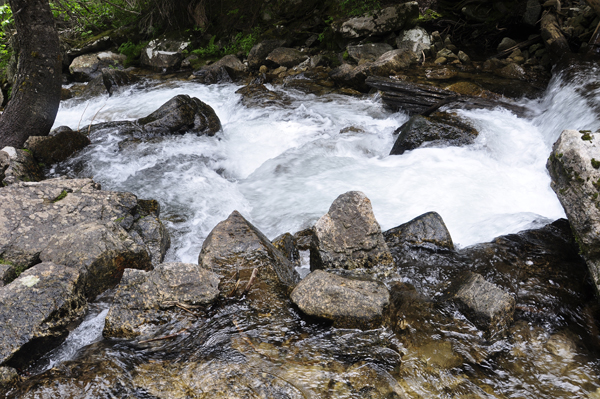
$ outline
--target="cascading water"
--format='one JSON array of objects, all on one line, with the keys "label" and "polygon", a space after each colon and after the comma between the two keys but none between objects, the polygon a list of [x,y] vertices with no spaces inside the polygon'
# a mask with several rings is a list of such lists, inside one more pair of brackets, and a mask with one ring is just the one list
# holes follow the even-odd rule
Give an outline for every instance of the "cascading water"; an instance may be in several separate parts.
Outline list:
[{"label": "cascading water", "polygon": [[[155,138],[145,141],[130,140],[115,130],[92,134],[92,144],[74,158],[53,168],[52,174],[95,178],[106,190],[131,191],[139,197],[158,199],[173,241],[167,260],[195,263],[203,241],[214,226],[236,208],[270,238],[312,226],[339,194],[352,190],[362,190],[372,201],[374,212],[384,231],[428,211],[436,211],[443,216],[456,244],[463,247],[509,233],[541,226],[565,215],[552,190],[545,166],[551,147],[563,128],[599,129],[596,109],[596,71],[589,66],[586,74],[576,73],[567,81],[558,76],[551,83],[544,99],[522,101],[532,112],[524,119],[504,110],[456,111],[481,132],[474,144],[464,147],[420,148],[398,156],[387,156],[394,142],[393,131],[409,118],[405,114],[386,111],[376,97],[358,98],[336,95],[316,96],[286,90],[291,102],[285,107],[244,108],[234,85],[207,86],[187,81],[145,82],[113,97],[101,97],[85,102],[70,100],[62,104],[55,125],[82,126],[98,122],[133,119],[145,116],[177,94],[189,94],[213,106],[224,128],[215,138],[186,135]],[[342,382],[360,385],[356,380],[366,366],[374,370],[373,384],[388,387],[389,397],[453,397],[599,398],[598,360],[592,354],[569,345],[568,334],[553,334],[553,328],[518,322],[512,332],[522,338],[482,344],[479,336],[460,314],[445,315],[459,325],[452,330],[434,317],[426,321],[454,339],[452,346],[435,334],[430,340],[405,349],[387,330],[364,332],[330,329],[306,323],[297,316],[275,322],[244,316],[247,310],[242,303],[217,311],[187,336],[149,348],[135,343],[101,341],[76,353],[77,349],[97,340],[104,311],[99,309],[82,328],[95,324],[97,331],[73,336],[34,372],[57,366],[38,378],[54,382],[36,391],[34,381],[28,397],[210,397],[187,393],[200,377],[210,386],[212,375],[225,375],[267,381],[290,397],[322,397],[314,392],[329,392],[330,397],[364,398],[366,393],[345,392]],[[404,352],[401,370],[392,370],[398,352]]]}]

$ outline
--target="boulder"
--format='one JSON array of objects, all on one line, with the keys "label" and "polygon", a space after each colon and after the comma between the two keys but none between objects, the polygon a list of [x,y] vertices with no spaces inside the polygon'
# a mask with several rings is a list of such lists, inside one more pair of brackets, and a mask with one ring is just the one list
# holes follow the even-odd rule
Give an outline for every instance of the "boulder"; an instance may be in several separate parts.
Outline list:
[{"label": "boulder", "polygon": [[151,114],[143,118],[138,119],[137,122],[145,133],[157,135],[170,134],[181,134],[189,132],[199,135],[203,135],[214,136],[217,132],[221,130],[221,124],[219,119],[212,108],[207,104],[194,97],[186,95],[177,95]]},{"label": "boulder", "polygon": [[435,212],[429,212],[415,218],[408,222],[384,232],[383,235],[389,248],[392,252],[402,250],[404,246],[426,248],[435,251],[454,250],[453,242],[449,232],[441,216]]},{"label": "boulder", "polygon": [[198,70],[193,72],[194,77],[203,83],[207,84],[222,83],[230,82],[235,79],[236,80],[245,77],[247,74],[247,68],[236,55],[227,55],[215,63],[205,66]]},{"label": "boulder", "polygon": [[[125,268],[151,269],[153,260],[156,264],[161,262],[167,245],[158,250],[152,250],[144,243],[148,241],[150,247],[155,249],[155,237],[139,234],[138,230],[145,231],[140,225],[147,214],[158,219],[158,209],[150,209],[138,200],[133,194],[104,191],[90,179],[50,179],[35,183],[19,183],[0,189],[0,246],[0,257],[9,262],[16,268],[27,268],[41,261],[49,261],[76,269],[87,297],[92,298],[104,290],[117,284]],[[166,229],[162,228],[159,232],[161,242],[168,242]],[[128,231],[137,231],[137,242]]]},{"label": "boulder", "polygon": [[309,58],[308,55],[297,50],[292,48],[278,47],[268,54],[266,60],[277,66],[283,66],[287,68],[291,68],[305,61]]},{"label": "boulder", "polygon": [[223,297],[240,296],[245,294],[248,300],[256,307],[262,309],[269,309],[284,300],[299,280],[298,274],[295,270],[294,265],[255,227],[250,223],[238,212],[234,211],[226,220],[221,222],[213,229],[204,242],[200,253],[198,262],[201,266],[222,276],[219,288]]},{"label": "boulder", "polygon": [[370,200],[361,192],[351,191],[339,196],[332,204],[328,212],[317,221],[314,227],[314,235],[310,253],[310,260],[311,270],[320,269],[342,269],[371,268],[379,264],[386,265],[392,263],[392,258],[378,224],[373,213]]},{"label": "boulder", "polygon": [[354,39],[375,36],[381,36],[392,32],[401,30],[414,24],[419,15],[419,10],[417,2],[412,1],[385,8],[357,17],[351,18],[341,23],[334,23],[332,26],[334,32],[341,34],[341,36],[347,39]]},{"label": "boulder", "polygon": [[296,266],[300,266],[300,257],[295,236],[289,233],[285,233],[272,240],[273,246],[282,252],[282,254]]},{"label": "boulder", "polygon": [[463,310],[469,320],[479,328],[486,331],[490,338],[502,333],[512,322],[515,309],[515,299],[510,295],[497,286],[487,281],[479,274],[471,272],[465,272],[455,284],[455,292],[453,292],[453,298]]},{"label": "boulder", "polygon": [[88,82],[101,75],[102,68],[121,66],[127,56],[110,52],[101,52],[97,53],[87,54],[79,56],[74,59],[69,67],[69,70],[75,80],[81,82]]},{"label": "boulder", "polygon": [[19,182],[31,182],[43,180],[43,173],[39,165],[28,150],[15,149],[12,147],[4,147],[0,152],[0,188],[3,184],[5,186]]},{"label": "boulder", "polygon": [[158,72],[171,72],[179,69],[184,58],[182,52],[189,46],[190,42],[183,42],[165,39],[154,39],[142,50],[140,58],[140,64],[150,68]]},{"label": "boulder", "polygon": [[395,131],[398,136],[389,155],[400,155],[407,151],[422,147],[464,146],[473,143],[478,134],[476,130],[467,123],[452,115],[447,113],[437,113],[429,117],[418,115],[413,116],[405,123]]},{"label": "boulder", "polygon": [[394,49],[389,44],[383,43],[371,43],[369,44],[355,45],[351,45],[347,46],[348,55],[358,63],[365,62],[372,62],[376,60],[384,54]]},{"label": "boulder", "polygon": [[103,68],[101,72],[102,72],[102,78],[104,85],[110,96],[121,91],[126,87],[138,82],[138,78],[125,71],[109,68]]},{"label": "boulder", "polygon": [[580,251],[588,266],[591,276],[596,287],[600,292],[600,201],[599,197],[600,189],[600,133],[593,133],[588,131],[564,130],[554,145],[547,164],[547,168],[552,180],[551,185],[564,209],[576,238]]},{"label": "boulder", "polygon": [[55,163],[64,161],[78,151],[90,144],[88,136],[78,131],[72,131],[69,127],[63,126],[52,131],[49,136],[30,136],[23,146],[32,153],[36,160],[49,166]]},{"label": "boulder", "polygon": [[124,273],[120,283],[117,287],[111,307],[107,315],[103,333],[104,337],[114,337],[131,339],[137,336],[149,337],[156,333],[161,324],[170,319],[177,322],[176,329],[180,330],[184,327],[188,327],[194,319],[190,313],[175,306],[192,309],[212,303],[218,296],[219,277],[214,273],[202,268],[195,264],[179,263],[163,263],[158,265],[151,271],[146,272],[138,270],[129,269]]},{"label": "boulder", "polygon": [[244,106],[249,107],[263,107],[272,106],[283,107],[290,104],[290,100],[286,98],[281,94],[268,89],[262,84],[249,84],[237,90],[236,93],[241,95],[241,101]]},{"label": "boulder", "polygon": [[68,334],[69,324],[79,320],[83,315],[86,309],[86,302],[79,284],[79,273],[72,268],[45,262],[37,265],[21,274],[18,278],[8,285],[0,288],[0,364],[8,364],[17,367],[22,367],[41,354],[48,351],[62,342]]},{"label": "boulder", "polygon": [[508,79],[523,80],[527,80],[527,73],[523,67],[513,62],[500,69],[495,71],[497,75]]},{"label": "boulder", "polygon": [[342,64],[330,72],[330,76],[333,81],[339,85],[345,87],[350,87],[362,92],[367,92],[369,89],[365,83],[367,76],[364,65],[355,67],[349,64]]},{"label": "boulder", "polygon": [[258,70],[261,66],[265,64],[267,56],[274,50],[284,45],[286,40],[265,40],[253,46],[248,55],[248,65],[250,69],[254,70]]},{"label": "boulder", "polygon": [[499,52],[504,51],[518,44],[517,43],[516,41],[508,37],[504,37],[501,41],[497,47],[497,51]]},{"label": "boulder", "polygon": [[428,52],[432,45],[430,37],[427,31],[420,27],[416,27],[416,28],[403,31],[396,39],[396,45],[397,49],[411,51],[417,55],[419,61],[423,61],[423,53]]},{"label": "boulder", "polygon": [[308,315],[333,321],[335,326],[345,328],[353,328],[357,327],[372,328],[382,323],[384,310],[389,305],[390,295],[384,284],[380,282],[350,279],[322,271],[316,270],[307,275],[296,287],[291,294],[291,299],[302,311]]}]

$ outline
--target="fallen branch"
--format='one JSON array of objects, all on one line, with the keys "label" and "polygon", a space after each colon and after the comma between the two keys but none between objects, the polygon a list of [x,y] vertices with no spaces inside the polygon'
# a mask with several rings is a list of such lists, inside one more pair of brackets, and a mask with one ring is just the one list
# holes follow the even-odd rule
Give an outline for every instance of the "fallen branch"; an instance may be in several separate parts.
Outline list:
[{"label": "fallen branch", "polygon": [[528,40],[526,40],[518,44],[500,52],[492,57],[490,58],[502,58],[509,55],[514,51],[518,49],[522,49],[523,48],[528,47],[534,44],[542,41],[542,39],[541,35],[536,35],[536,36]]},{"label": "fallen branch", "polygon": [[249,290],[251,286],[256,278],[258,274],[258,268],[254,268],[250,278],[247,284],[242,292],[242,295],[246,294]]}]

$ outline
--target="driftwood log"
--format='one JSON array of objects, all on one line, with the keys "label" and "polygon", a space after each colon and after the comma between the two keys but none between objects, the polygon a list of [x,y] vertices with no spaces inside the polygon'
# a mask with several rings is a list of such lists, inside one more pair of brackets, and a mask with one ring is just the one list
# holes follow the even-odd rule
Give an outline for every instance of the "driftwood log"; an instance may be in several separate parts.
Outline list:
[{"label": "driftwood log", "polygon": [[406,112],[410,115],[420,115],[427,116],[446,104],[451,108],[472,109],[480,109],[478,108],[490,109],[501,107],[509,110],[520,116],[525,115],[526,109],[521,106],[507,102],[466,95],[462,95],[452,91],[442,89],[432,86],[407,82],[388,78],[371,76],[366,79],[366,84],[382,92],[381,96],[384,103],[387,107],[395,111],[402,110]]},{"label": "driftwood log", "polygon": [[567,39],[566,39],[554,14],[548,12],[543,15],[540,22],[541,34],[546,48],[554,64],[560,61],[564,58],[568,58],[572,55],[570,49]]}]

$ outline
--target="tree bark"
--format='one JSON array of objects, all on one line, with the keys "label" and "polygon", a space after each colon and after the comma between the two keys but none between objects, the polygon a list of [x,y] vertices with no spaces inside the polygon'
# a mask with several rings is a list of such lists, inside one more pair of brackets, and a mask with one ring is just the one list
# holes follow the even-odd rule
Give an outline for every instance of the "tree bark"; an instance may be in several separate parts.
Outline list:
[{"label": "tree bark", "polygon": [[8,0],[13,12],[19,45],[19,56],[18,69],[12,89],[12,97],[0,118],[0,149],[6,146],[21,148],[29,136],[44,136],[48,134],[54,122],[60,101],[61,78],[61,61],[58,38],[48,0]]}]

